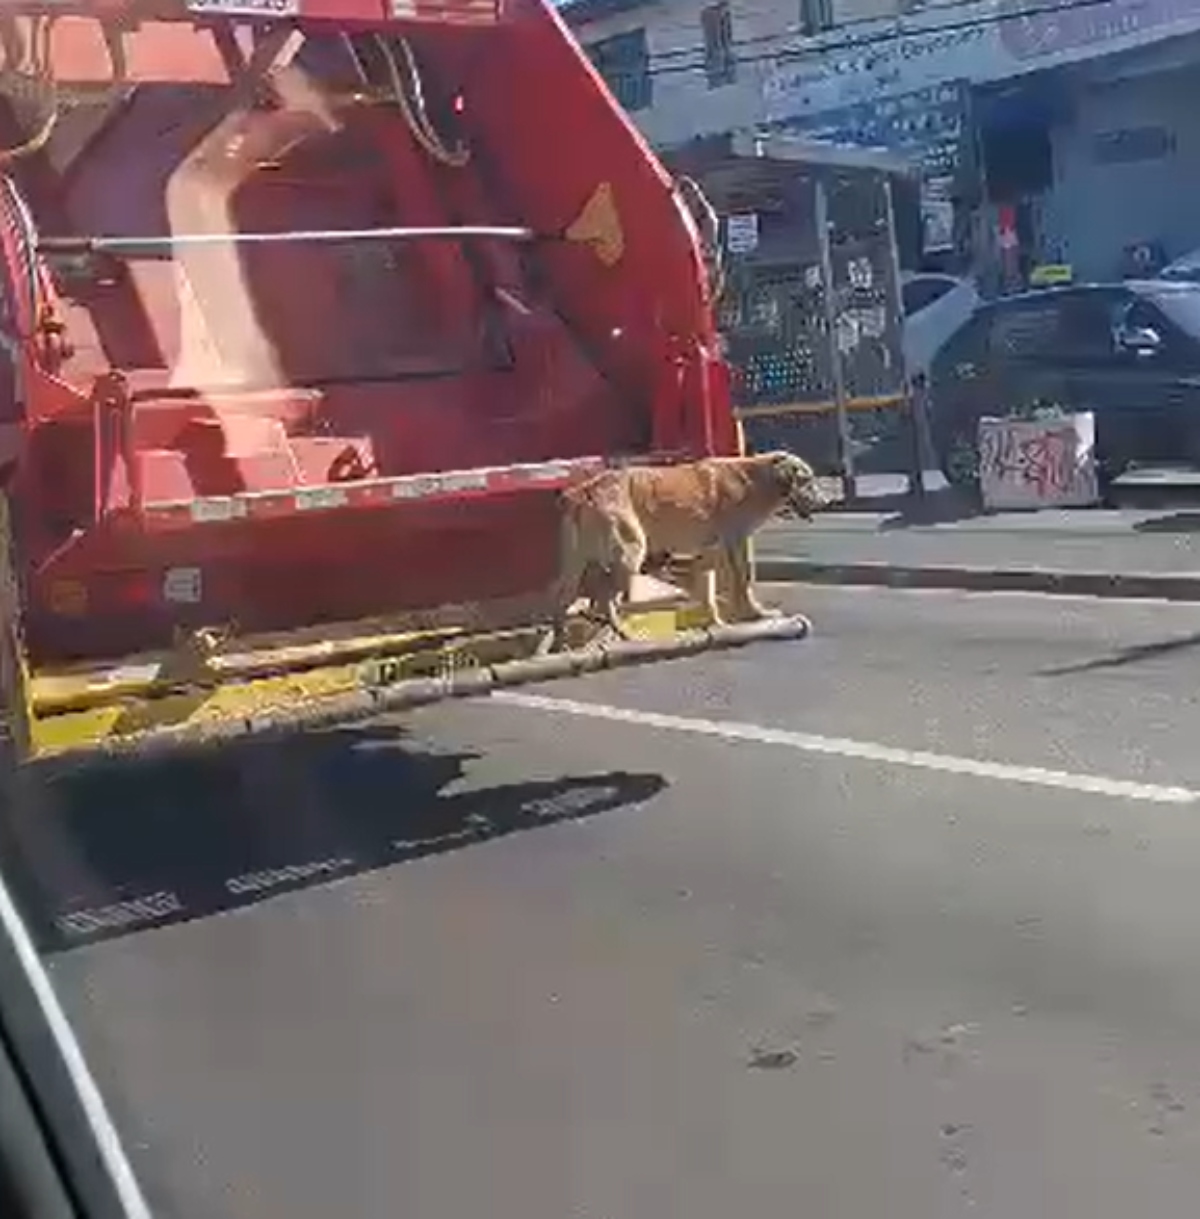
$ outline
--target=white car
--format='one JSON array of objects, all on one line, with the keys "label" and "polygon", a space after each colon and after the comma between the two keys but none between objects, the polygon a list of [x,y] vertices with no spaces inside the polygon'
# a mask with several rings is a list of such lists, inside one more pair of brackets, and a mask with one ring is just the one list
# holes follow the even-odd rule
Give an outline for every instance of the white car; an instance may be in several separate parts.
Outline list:
[{"label": "white car", "polygon": [[1168,264],[1158,275],[1164,279],[1189,282],[1200,282],[1200,250],[1193,250]]},{"label": "white car", "polygon": [[972,316],[981,299],[973,281],[942,273],[921,272],[902,274],[901,291],[904,314],[903,349],[910,377],[928,376],[929,367],[938,350]]}]

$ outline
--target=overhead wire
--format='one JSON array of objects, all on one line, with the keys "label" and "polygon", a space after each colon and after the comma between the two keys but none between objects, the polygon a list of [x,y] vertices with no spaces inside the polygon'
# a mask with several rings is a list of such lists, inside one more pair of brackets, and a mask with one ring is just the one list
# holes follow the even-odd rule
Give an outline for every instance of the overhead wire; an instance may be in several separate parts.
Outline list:
[{"label": "overhead wire", "polygon": [[[1006,0],[934,0],[919,13],[930,18],[967,9],[989,9],[964,21],[982,24],[996,23],[1080,8],[1120,6],[1122,0],[1063,0],[1059,3],[1040,4],[1035,1],[1031,6],[1005,12]],[[846,18],[818,31],[808,30],[796,24],[775,32],[750,35],[732,40],[731,45],[737,47],[775,43],[785,38],[796,38],[816,42],[835,32],[880,26],[884,24],[903,25],[914,13],[897,13]],[[924,21],[905,31],[917,34],[936,32],[944,27],[944,22]],[[866,36],[849,40],[855,45],[867,41],[884,41],[896,35],[896,29],[878,32],[878,39]],[[671,56],[691,54],[692,48],[667,49],[661,54]],[[812,48],[798,48],[806,51]]]}]

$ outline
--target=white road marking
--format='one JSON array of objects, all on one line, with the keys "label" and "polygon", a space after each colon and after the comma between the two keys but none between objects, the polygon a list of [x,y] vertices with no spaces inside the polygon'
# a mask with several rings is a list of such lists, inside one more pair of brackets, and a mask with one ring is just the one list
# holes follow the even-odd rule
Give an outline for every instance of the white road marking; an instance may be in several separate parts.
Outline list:
[{"label": "white road marking", "polygon": [[227,878],[224,883],[227,891],[234,896],[263,891],[293,882],[307,880],[324,875],[330,875],[355,867],[355,861],[347,857],[331,857],[331,858],[258,871]]},{"label": "white road marking", "polygon": [[1135,801],[1180,805],[1200,803],[1200,790],[1161,785],[900,748],[872,742],[824,736],[745,723],[680,716],[511,691],[494,691],[489,699],[516,707],[708,737],[726,741],[780,746],[798,751],[857,760],[1091,794]]},{"label": "white road marking", "polygon": [[775,593],[798,589],[848,593],[870,593],[911,596],[968,599],[993,599],[1002,598],[1062,602],[1081,602],[1093,607],[1141,607],[1145,608],[1174,607],[1179,610],[1194,609],[1199,603],[1168,598],[1099,596],[1085,594],[1015,589],[903,588],[904,587],[869,584],[839,584],[792,581],[758,581],[755,587]]},{"label": "white road marking", "polygon": [[186,914],[185,906],[177,894],[171,891],[161,891],[102,906],[62,913],[55,920],[58,927],[66,935],[76,937],[111,929],[128,928],[174,915]]}]

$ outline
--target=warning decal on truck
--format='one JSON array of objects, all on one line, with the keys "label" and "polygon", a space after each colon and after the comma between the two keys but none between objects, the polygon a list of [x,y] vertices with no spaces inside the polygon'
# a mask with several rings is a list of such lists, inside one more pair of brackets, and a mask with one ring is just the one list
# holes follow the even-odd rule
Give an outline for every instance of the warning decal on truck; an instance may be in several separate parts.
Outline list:
[{"label": "warning decal on truck", "polygon": [[259,17],[270,16],[282,17],[298,15],[300,10],[299,0],[187,0],[187,9],[192,12]]}]

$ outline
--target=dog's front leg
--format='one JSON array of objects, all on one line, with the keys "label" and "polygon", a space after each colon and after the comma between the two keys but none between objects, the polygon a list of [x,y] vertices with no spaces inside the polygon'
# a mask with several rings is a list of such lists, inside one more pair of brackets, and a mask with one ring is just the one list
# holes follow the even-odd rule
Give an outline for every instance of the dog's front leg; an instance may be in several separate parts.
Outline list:
[{"label": "dog's front leg", "polygon": [[719,553],[707,552],[696,557],[690,575],[693,597],[703,608],[710,626],[725,626],[718,604],[717,589],[717,567],[720,558]]},{"label": "dog's front leg", "polygon": [[748,620],[759,620],[779,616],[778,611],[765,606],[758,600],[753,587],[753,570],[751,556],[752,541],[748,538],[731,544],[725,550],[724,555],[731,581],[730,593],[739,617]]}]

